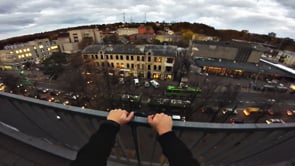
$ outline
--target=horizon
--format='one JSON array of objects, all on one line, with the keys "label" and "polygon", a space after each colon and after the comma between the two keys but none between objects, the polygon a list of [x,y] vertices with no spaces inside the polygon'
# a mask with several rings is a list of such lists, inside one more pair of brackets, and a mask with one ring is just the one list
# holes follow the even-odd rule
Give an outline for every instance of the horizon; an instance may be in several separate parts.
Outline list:
[{"label": "horizon", "polygon": [[73,27],[97,24],[111,24],[121,22],[131,22],[135,23],[146,22],[162,22],[164,21],[168,23],[181,22],[198,23],[207,25],[219,30],[229,29],[238,31],[247,30],[251,33],[265,35],[271,32],[276,33],[278,38],[295,38],[295,34],[292,30],[295,29],[295,19],[293,15],[295,12],[295,5],[289,0],[282,1],[276,0],[251,0],[245,1],[239,0],[221,1],[205,0],[178,2],[174,0],[166,1],[146,1],[139,2],[132,0],[124,0],[121,4],[114,1],[102,1],[98,2],[91,0],[87,0],[80,2],[75,0],[55,1],[41,0],[43,1],[29,0],[24,4],[19,0],[11,2],[0,2],[0,22],[2,26],[0,28],[0,40],[20,36],[44,32]]}]

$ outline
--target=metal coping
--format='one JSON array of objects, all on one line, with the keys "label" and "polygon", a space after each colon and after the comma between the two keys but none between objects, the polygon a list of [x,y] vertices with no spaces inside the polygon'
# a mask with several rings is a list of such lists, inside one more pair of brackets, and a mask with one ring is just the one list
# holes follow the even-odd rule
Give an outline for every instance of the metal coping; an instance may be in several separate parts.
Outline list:
[{"label": "metal coping", "polygon": [[[295,123],[283,123],[271,124],[271,125],[263,123],[253,123],[237,124],[223,123],[203,122],[181,121],[173,121],[173,128],[178,129],[202,130],[222,130],[229,131],[252,130],[263,130],[284,129],[288,130],[291,129],[295,129]],[[88,109],[84,109],[77,107],[48,102],[37,99],[27,97],[8,93],[4,92],[0,92],[0,97],[10,98],[11,99],[18,100],[31,103],[36,105],[40,105],[43,107],[56,108],[56,111],[63,111],[71,112],[79,114],[86,116],[92,116],[96,117],[100,119],[104,119],[108,116],[108,112],[99,110]],[[133,120],[131,121],[130,125],[149,126],[145,117],[135,116]]]}]

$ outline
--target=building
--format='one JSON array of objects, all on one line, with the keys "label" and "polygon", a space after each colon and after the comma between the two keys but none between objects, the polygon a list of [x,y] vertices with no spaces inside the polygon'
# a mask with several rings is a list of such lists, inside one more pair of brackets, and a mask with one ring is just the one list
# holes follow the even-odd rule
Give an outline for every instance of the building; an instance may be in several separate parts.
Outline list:
[{"label": "building", "polygon": [[52,52],[58,52],[59,50],[58,45],[57,45],[49,40],[50,39],[44,38],[46,39],[39,39],[31,41],[25,43],[10,45],[5,46],[5,50],[0,51],[1,61],[1,68],[4,69],[16,69],[20,67],[23,64],[27,62],[31,62],[38,63],[43,60],[44,60],[52,55]]},{"label": "building", "polygon": [[56,41],[55,39],[55,43],[59,46],[60,50],[60,52],[69,54],[76,53],[80,51],[79,48],[79,43],[77,42],[73,42],[75,43],[70,42],[69,34],[67,33],[62,33],[64,34],[59,34],[58,38],[57,39]]},{"label": "building", "polygon": [[116,32],[117,32],[118,36],[127,36],[134,35],[138,34],[138,29],[136,28],[118,28]]},{"label": "building", "polygon": [[285,51],[280,51],[279,54],[279,58],[285,59],[283,60],[285,64],[290,65],[290,66],[295,65],[295,52],[284,50]]},{"label": "building", "polygon": [[82,50],[82,56],[85,62],[93,62],[97,67],[102,68],[107,68],[112,71],[116,74],[120,74],[125,76],[129,76],[140,77],[151,79],[173,79],[173,66],[175,62],[175,58],[178,54],[177,47],[173,46],[153,45],[96,45],[91,45]]},{"label": "building", "polygon": [[138,27],[138,34],[143,35],[154,35],[155,33],[153,28],[151,27],[153,26],[149,26],[141,25]]},{"label": "building", "polygon": [[80,29],[72,30],[68,31],[71,44],[72,43],[78,43],[83,41],[83,39],[88,38],[92,39],[94,43],[102,43],[102,38],[101,31],[99,29],[95,28],[91,29]]},{"label": "building", "polygon": [[253,46],[249,44],[236,42],[230,41],[232,42],[225,42],[205,41],[192,41],[191,47],[192,47],[192,56],[211,58],[223,59],[230,60],[238,62],[242,62],[257,63],[261,57],[263,53],[264,52],[260,50],[255,46]]}]

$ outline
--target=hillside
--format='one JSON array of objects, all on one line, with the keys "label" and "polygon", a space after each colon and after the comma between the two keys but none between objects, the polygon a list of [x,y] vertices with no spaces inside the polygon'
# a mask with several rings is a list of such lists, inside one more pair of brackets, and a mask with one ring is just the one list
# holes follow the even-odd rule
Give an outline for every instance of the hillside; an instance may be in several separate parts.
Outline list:
[{"label": "hillside", "polygon": [[[176,32],[179,32],[184,29],[189,29],[195,33],[218,37],[224,41],[234,39],[244,40],[254,42],[258,42],[268,44],[280,49],[285,50],[295,51],[295,43],[292,39],[288,38],[277,38],[266,35],[247,33],[248,32],[233,30],[219,30],[204,24],[184,22],[172,23],[161,23],[149,22],[145,24],[152,26],[156,32],[163,29],[167,27]],[[114,24],[90,25],[68,28],[64,29],[60,29],[48,32],[39,33],[6,39],[0,41],[0,49],[3,49],[4,46],[9,44],[18,43],[24,42],[36,39],[45,38],[56,39],[59,33],[67,32],[67,30],[74,29],[92,28],[96,27],[102,30],[114,30],[125,25],[122,23],[116,23]],[[143,23],[129,23],[124,26],[133,27],[137,27]]]}]

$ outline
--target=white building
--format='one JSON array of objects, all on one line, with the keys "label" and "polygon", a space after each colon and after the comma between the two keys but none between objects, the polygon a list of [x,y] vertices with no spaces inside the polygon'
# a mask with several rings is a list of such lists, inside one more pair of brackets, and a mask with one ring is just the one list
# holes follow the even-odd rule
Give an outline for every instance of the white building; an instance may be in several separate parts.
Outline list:
[{"label": "white building", "polygon": [[82,41],[83,41],[84,38],[93,38],[91,39],[95,42],[93,43],[102,43],[102,38],[101,31],[98,30],[100,29],[95,28],[93,29],[82,29],[72,30],[68,31],[71,44],[72,43],[78,43]]},{"label": "white building", "polygon": [[46,38],[47,39],[39,39],[31,41],[25,43],[9,45],[5,46],[5,50],[1,50],[0,53],[1,64],[0,65],[1,68],[7,70],[11,69],[15,69],[19,67],[23,64],[27,62],[31,62],[38,63],[44,60],[52,55],[52,52],[58,52],[59,50],[58,46],[54,43],[50,42],[50,40]]},{"label": "white building", "polygon": [[117,30],[117,34],[120,36],[126,36],[138,34],[138,28],[118,28]]}]

